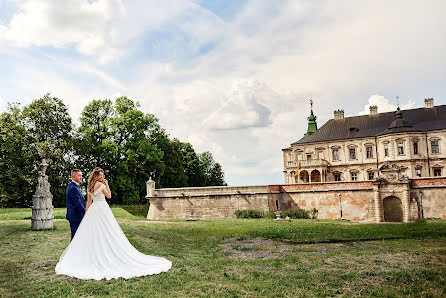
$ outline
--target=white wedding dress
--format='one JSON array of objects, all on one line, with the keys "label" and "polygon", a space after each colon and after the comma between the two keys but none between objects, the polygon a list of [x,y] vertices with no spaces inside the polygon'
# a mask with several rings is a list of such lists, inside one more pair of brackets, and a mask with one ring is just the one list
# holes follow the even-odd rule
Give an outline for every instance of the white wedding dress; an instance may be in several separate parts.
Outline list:
[{"label": "white wedding dress", "polygon": [[141,253],[131,245],[115,218],[108,204],[102,191],[106,185],[101,185],[92,195],[92,203],[82,220],[74,237],[61,256],[55,270],[57,274],[61,274],[82,279],[94,279],[98,280],[105,279],[110,280],[110,279],[122,277],[126,279],[142,276],[156,274],[167,271],[171,268],[172,264],[169,260],[159,257],[147,255]]}]

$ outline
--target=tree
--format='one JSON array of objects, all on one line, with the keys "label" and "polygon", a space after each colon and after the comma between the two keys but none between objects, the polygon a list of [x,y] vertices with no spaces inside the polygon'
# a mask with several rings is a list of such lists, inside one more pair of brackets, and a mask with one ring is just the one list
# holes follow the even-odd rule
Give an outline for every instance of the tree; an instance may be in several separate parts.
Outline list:
[{"label": "tree", "polygon": [[70,178],[71,158],[73,154],[72,121],[66,105],[60,99],[53,97],[48,93],[41,98],[33,101],[30,105],[24,107],[21,115],[24,126],[28,133],[31,140],[28,145],[39,153],[39,159],[34,161],[34,166],[37,166],[42,158],[46,158],[50,166],[47,171],[53,197],[53,204],[57,207],[65,205],[65,190]]},{"label": "tree", "polygon": [[81,117],[81,125],[78,130],[82,147],[87,149],[87,156],[85,160],[89,165],[88,172],[96,166],[102,167],[109,179],[116,203],[130,203],[145,202],[145,183],[153,172],[161,173],[164,168],[162,162],[163,152],[155,144],[153,135],[155,131],[159,130],[158,120],[151,114],[146,114],[138,110],[139,104],[126,97],[119,97],[113,102],[106,100],[94,100],[85,107]]},{"label": "tree", "polygon": [[181,146],[182,159],[182,163],[184,168],[184,171],[187,177],[187,186],[200,187],[205,186],[205,178],[203,170],[198,156],[195,151],[193,147],[190,143],[182,143]]},{"label": "tree", "polygon": [[205,181],[205,186],[222,186],[226,185],[224,178],[224,174],[221,165],[214,160],[212,154],[207,151],[200,154],[199,157],[200,163],[204,173]]},{"label": "tree", "polygon": [[0,115],[0,207],[4,208],[9,207],[28,207],[32,205],[32,195],[36,186],[37,168],[34,166],[38,158],[37,150],[28,145],[33,141],[22,120],[21,109],[18,105],[9,105],[7,111]]}]

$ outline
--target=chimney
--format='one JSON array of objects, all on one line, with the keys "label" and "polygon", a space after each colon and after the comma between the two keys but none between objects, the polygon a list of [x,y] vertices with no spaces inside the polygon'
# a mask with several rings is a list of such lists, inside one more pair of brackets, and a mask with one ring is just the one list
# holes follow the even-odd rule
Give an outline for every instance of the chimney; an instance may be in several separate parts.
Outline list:
[{"label": "chimney", "polygon": [[434,106],[434,99],[432,98],[427,98],[424,100],[425,104],[425,108],[433,108]]},{"label": "chimney", "polygon": [[334,119],[337,120],[344,119],[344,110],[335,110],[334,113]]},{"label": "chimney", "polygon": [[378,110],[378,107],[375,105],[373,105],[369,107],[370,111],[370,115],[376,115]]}]

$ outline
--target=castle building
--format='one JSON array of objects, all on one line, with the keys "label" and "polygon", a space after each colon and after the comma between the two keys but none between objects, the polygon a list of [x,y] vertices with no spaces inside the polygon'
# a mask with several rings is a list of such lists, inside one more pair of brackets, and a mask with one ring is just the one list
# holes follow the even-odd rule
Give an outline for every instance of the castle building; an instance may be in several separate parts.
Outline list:
[{"label": "castle building", "polygon": [[343,219],[365,222],[407,222],[422,218],[446,218],[446,105],[434,106],[433,98],[425,99],[425,107],[402,111],[398,108],[396,112],[378,113],[376,106],[370,107],[370,115],[345,117],[343,110],[334,111],[334,117],[318,129],[316,119],[312,107],[308,122],[308,128],[303,138],[283,150],[285,184],[242,186],[201,187],[165,189],[156,189],[153,181],[147,181],[147,199],[151,202],[147,218],[152,219],[187,218],[193,214],[197,218],[235,218],[235,212],[239,210],[258,210],[263,211],[299,209],[316,211],[318,219]]},{"label": "castle building", "polygon": [[403,111],[398,108],[396,112],[378,113],[377,106],[370,106],[370,115],[344,117],[344,110],[334,110],[334,117],[317,130],[316,118],[313,114],[313,108],[308,119],[308,129],[303,138],[291,144],[289,148],[283,149],[284,174],[285,184],[342,181],[361,181],[374,180],[382,174],[381,170],[384,166],[398,168],[400,174],[408,178],[431,177],[446,176],[446,105],[434,106],[434,98],[429,98],[425,100],[425,107]]}]

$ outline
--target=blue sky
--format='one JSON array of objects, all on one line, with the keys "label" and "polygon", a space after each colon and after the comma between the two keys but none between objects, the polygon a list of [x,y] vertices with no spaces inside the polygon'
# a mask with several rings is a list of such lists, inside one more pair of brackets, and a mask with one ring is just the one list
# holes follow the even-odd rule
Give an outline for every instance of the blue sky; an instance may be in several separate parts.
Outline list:
[{"label": "blue sky", "polygon": [[48,92],[64,100],[69,107],[71,115],[76,122],[83,107],[92,99],[109,98],[125,95],[139,101],[144,111],[155,114],[171,136],[192,143],[198,152],[209,150],[222,165],[229,185],[283,183],[282,149],[301,138],[306,129],[306,118],[309,113],[309,99],[313,98],[319,126],[331,118],[335,109],[344,109],[347,116],[366,113],[370,104],[377,104],[380,112],[395,110],[397,95],[403,108],[421,107],[425,97],[434,97],[436,105],[446,104],[444,81],[446,74],[446,35],[442,31],[446,26],[445,1],[312,1],[208,0],[197,1],[175,0],[156,1],[84,0],[0,0],[0,112],[5,110],[8,101],[26,104]]}]

